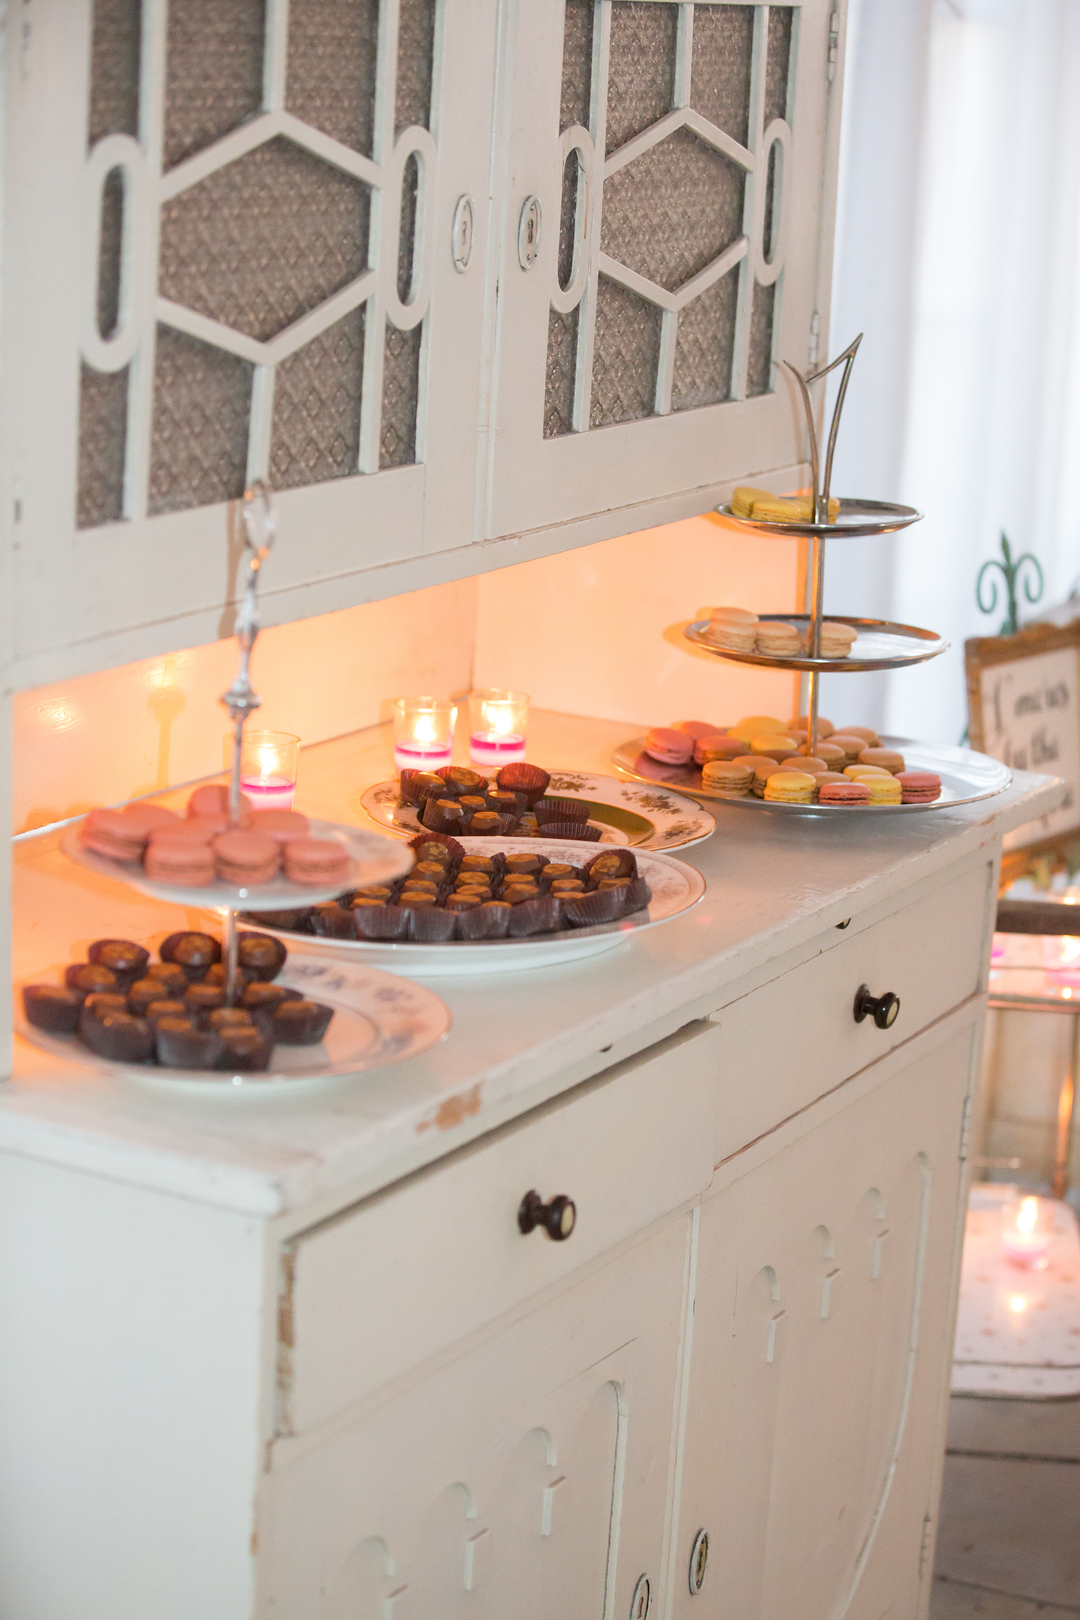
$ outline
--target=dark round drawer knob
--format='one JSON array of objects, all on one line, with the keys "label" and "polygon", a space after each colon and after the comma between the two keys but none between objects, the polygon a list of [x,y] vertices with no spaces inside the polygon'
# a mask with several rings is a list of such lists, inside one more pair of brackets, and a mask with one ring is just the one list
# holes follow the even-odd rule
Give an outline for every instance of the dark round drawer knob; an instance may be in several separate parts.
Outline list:
[{"label": "dark round drawer knob", "polygon": [[900,1009],[900,999],[895,993],[888,991],[877,997],[873,996],[865,983],[857,991],[854,1004],[854,1019],[858,1024],[870,1016],[878,1029],[889,1030],[895,1022]]},{"label": "dark round drawer knob", "polygon": [[520,1232],[527,1234],[541,1227],[552,1241],[565,1241],[573,1232],[576,1222],[576,1207],[573,1201],[564,1195],[556,1195],[545,1204],[537,1190],[530,1190],[523,1198],[518,1210],[517,1219]]}]

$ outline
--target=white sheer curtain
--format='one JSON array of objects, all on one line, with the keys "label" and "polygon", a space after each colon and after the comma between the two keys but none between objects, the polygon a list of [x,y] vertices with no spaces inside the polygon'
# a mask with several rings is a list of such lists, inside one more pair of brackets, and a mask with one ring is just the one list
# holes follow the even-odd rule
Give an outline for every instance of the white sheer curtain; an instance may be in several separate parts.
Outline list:
[{"label": "white sheer curtain", "polygon": [[951,653],[916,669],[864,680],[833,677],[825,704],[896,733],[956,742],[966,723],[962,645],[966,636],[996,632],[1003,614],[988,618],[977,611],[973,592],[979,564],[996,553],[1002,528],[1016,549],[1035,551],[1046,573],[1046,602],[1065,597],[1080,571],[1080,6],[1068,0],[855,0],[849,28],[845,142],[832,322],[833,351],[865,329],[838,453],[837,490],[909,501],[926,511],[926,520],[900,537],[834,546],[827,581],[827,607],[927,625],[952,639]]}]

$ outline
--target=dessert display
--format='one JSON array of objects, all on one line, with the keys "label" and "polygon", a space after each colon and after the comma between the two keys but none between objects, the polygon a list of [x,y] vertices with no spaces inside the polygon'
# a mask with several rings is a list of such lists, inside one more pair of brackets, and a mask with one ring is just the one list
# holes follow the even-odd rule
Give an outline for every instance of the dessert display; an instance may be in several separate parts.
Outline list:
[{"label": "dessert display", "polygon": [[[755,486],[740,486],[734,490],[731,501],[732,516],[743,518],[750,518],[781,523],[812,523],[816,520],[812,495],[777,496]],[[832,497],[827,502],[827,520],[831,525],[837,521],[840,509],[840,501]]]},{"label": "dessert display", "polygon": [[159,961],[152,963],[148,949],[127,940],[101,939],[90,945],[87,962],[69,964],[62,984],[27,984],[21,990],[26,1023],[50,1035],[70,1035],[96,1056],[110,1061],[192,1070],[264,1071],[270,1066],[275,1045],[312,1046],[322,1041],[334,1015],[332,1008],[275,982],[286,962],[287,950],[280,940],[265,933],[240,931],[237,939],[238,999],[230,1006],[221,941],[197,930],[172,933],[159,947]]},{"label": "dessert display", "polygon": [[531,938],[609,924],[647,910],[652,896],[631,849],[606,847],[582,864],[554,860],[516,845],[479,855],[445,833],[423,832],[411,841],[416,863],[406,877],[389,884],[373,885],[345,892],[333,901],[288,911],[260,913],[265,924],[285,931],[339,940],[425,944]]},{"label": "dessert display", "polygon": [[254,809],[246,795],[240,794],[240,824],[230,826],[228,788],[210,784],[197,788],[188,799],[186,817],[159,805],[135,803],[116,809],[91,809],[78,828],[79,841],[89,852],[127,863],[141,862],[148,878],[193,889],[208,886],[216,880],[248,888],[267,884],[280,875],[291,882],[321,887],[349,881],[350,854],[340,843],[311,837],[308,818],[294,811]]},{"label": "dessert display", "polygon": [[942,798],[942,775],[929,769],[909,770],[904,752],[884,745],[872,728],[849,726],[839,731],[827,717],[817,716],[817,741],[812,752],[809,736],[809,716],[797,716],[785,722],[774,716],[751,714],[726,727],[699,720],[674,722],[670,727],[653,728],[645,736],[636,774],[649,775],[647,761],[683,770],[700,769],[701,783],[711,796],[733,801],[759,799],[769,804],[819,806],[836,809],[902,805],[930,805]]},{"label": "dessert display", "polygon": [[422,829],[454,837],[537,836],[599,842],[602,829],[589,824],[589,806],[579,801],[546,795],[552,775],[541,767],[520,761],[501,767],[492,779],[470,768],[450,765],[431,773],[405,768],[399,775],[399,805],[413,807]]}]

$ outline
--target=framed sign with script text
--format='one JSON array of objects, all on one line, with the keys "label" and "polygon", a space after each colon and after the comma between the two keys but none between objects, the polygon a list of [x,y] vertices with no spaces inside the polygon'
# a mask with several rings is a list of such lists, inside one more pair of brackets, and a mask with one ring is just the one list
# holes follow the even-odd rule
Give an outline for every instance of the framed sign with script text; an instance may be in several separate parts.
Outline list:
[{"label": "framed sign with script text", "polygon": [[1080,841],[1080,622],[1064,626],[1033,624],[1010,636],[978,638],[965,642],[970,746],[1015,768],[1059,776],[1067,783],[1063,805],[1005,838],[1005,850],[1022,850],[1031,856],[1061,852]]}]

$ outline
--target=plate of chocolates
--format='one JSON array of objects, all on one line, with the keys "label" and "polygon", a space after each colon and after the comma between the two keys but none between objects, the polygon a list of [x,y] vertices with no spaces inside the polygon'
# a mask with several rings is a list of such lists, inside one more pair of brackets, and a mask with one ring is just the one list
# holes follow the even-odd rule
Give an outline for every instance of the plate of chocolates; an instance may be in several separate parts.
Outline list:
[{"label": "plate of chocolates", "polygon": [[562,839],[455,839],[446,834],[423,831],[410,841],[417,862],[404,880],[346,891],[334,901],[287,912],[260,913],[260,927],[298,948],[366,958],[399,973],[433,975],[510,971],[585,957],[614,947],[638,930],[672,920],[694,906],[705,892],[705,881],[696,869],[662,854]]},{"label": "plate of chocolates", "polygon": [[399,844],[383,835],[307,817],[293,810],[256,810],[242,794],[240,825],[230,824],[227,788],[207,783],[191,793],[184,816],[167,807],[143,801],[92,810],[63,834],[60,847],[71,860],[99,875],[123,880],[141,892],[166,901],[190,904],[194,890],[205,904],[257,909],[331,897],[349,884],[383,882],[403,874],[410,860]]},{"label": "plate of chocolates", "polygon": [[615,777],[574,770],[552,771],[524,762],[506,766],[491,777],[469,768],[449,766],[433,773],[405,770],[398,779],[377,783],[355,796],[353,803],[377,826],[405,838],[431,827],[462,840],[478,836],[552,837],[632,846],[637,849],[669,849],[698,843],[713,833],[715,819],[693,799],[671,791],[648,791]]},{"label": "plate of chocolates", "polygon": [[447,1032],[451,1018],[443,1002],[420,986],[407,986],[372,967],[348,964],[339,969],[307,960],[292,960],[282,939],[266,933],[240,931],[238,954],[241,987],[234,1005],[227,1005],[221,940],[211,934],[189,929],[166,936],[156,947],[130,940],[102,938],[91,943],[84,960],[68,963],[53,976],[24,983],[17,990],[16,1028],[29,1042],[64,1057],[145,1080],[233,1089],[298,1082],[373,1070],[423,1051]]}]

